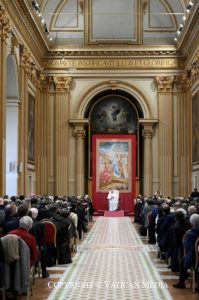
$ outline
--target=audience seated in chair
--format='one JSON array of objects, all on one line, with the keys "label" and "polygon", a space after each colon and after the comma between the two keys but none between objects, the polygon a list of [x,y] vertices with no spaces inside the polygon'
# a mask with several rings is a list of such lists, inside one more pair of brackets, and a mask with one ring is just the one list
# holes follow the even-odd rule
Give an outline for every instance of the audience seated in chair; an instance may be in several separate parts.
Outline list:
[{"label": "audience seated in chair", "polygon": [[38,253],[35,238],[28,232],[32,226],[33,222],[31,218],[28,216],[23,216],[19,221],[19,228],[11,231],[10,230],[9,234],[13,234],[18,236],[22,238],[28,246],[30,250],[30,262],[31,266],[35,263],[38,257]]},{"label": "audience seated in chair", "polygon": [[58,263],[61,264],[65,264],[70,263],[72,262],[71,257],[70,249],[69,244],[70,242],[69,237],[68,228],[70,224],[70,221],[58,214],[58,208],[56,204],[52,204],[50,208],[53,212],[53,216],[49,219],[52,223],[53,222],[56,227],[57,231],[56,241],[57,249]]},{"label": "audience seated in chair", "polygon": [[175,214],[175,223],[171,228],[171,243],[169,252],[170,252],[171,259],[171,263],[170,268],[171,266],[171,271],[176,272],[180,271],[179,270],[179,265],[181,260],[183,256],[183,237],[186,232],[191,228],[190,222],[186,219],[187,215],[186,211],[182,208],[178,209]]},{"label": "audience seated in chair", "polygon": [[36,220],[38,215],[38,209],[34,207],[31,207],[28,213],[31,218],[32,218],[33,222],[32,228],[29,231],[35,238],[36,241],[39,254],[39,257],[38,257],[41,264],[42,274],[42,278],[50,277],[46,269],[46,261],[47,251],[45,243],[45,239],[44,224],[39,221]]},{"label": "audience seated in chair", "polygon": [[[173,286],[176,288],[178,288],[182,289],[186,288],[185,284],[185,280],[186,280],[188,275],[187,274],[188,269],[192,268],[195,264],[195,258],[196,260],[195,253],[195,243],[197,239],[199,236],[199,215],[197,214],[192,214],[190,218],[190,223],[192,227],[189,231],[186,232],[184,237],[183,240],[183,244],[184,254],[182,259],[180,263],[180,269],[179,282]],[[198,286],[197,289],[199,288]]]}]

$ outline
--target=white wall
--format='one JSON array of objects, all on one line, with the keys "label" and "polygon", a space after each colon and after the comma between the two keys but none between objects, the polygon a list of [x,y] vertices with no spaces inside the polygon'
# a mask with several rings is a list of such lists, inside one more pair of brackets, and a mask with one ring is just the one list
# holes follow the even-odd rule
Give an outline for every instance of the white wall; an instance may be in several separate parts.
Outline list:
[{"label": "white wall", "polygon": [[17,184],[18,174],[17,170],[18,166],[18,100],[11,100],[7,99],[6,108],[6,192],[9,196],[18,194]]}]

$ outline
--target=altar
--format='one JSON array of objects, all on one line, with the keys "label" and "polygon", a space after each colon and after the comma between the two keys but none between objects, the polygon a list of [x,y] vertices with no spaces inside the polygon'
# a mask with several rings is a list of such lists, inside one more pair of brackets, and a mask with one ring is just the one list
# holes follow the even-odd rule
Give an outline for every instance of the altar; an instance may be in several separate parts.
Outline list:
[{"label": "altar", "polygon": [[108,203],[109,211],[116,211],[119,207],[119,191],[115,190],[110,190],[112,191],[109,191],[107,198],[108,199]]}]

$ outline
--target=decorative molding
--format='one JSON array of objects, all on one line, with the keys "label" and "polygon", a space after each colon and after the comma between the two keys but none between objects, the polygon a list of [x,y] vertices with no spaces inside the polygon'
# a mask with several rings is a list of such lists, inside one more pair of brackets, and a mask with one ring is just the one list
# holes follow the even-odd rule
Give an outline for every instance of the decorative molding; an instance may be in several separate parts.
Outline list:
[{"label": "decorative molding", "polygon": [[157,86],[158,92],[171,92],[173,87],[174,80],[174,76],[158,76],[156,77],[155,78],[155,82]]},{"label": "decorative molding", "polygon": [[142,129],[142,136],[145,138],[152,138],[154,131],[151,127],[151,129],[144,129],[146,128]]},{"label": "decorative molding", "polygon": [[22,42],[28,46],[32,53],[34,53],[35,58],[41,67],[43,61],[42,58],[48,50],[45,39],[46,38],[45,33],[40,30],[39,25],[40,24],[36,24],[30,12],[30,8],[31,2],[25,0],[15,1],[1,0],[7,13],[9,17],[12,21],[12,30],[13,34],[17,37],[20,42]]},{"label": "decorative molding", "polygon": [[15,35],[12,35],[11,40],[11,54],[14,54],[15,52],[15,48],[16,50],[19,46],[19,41]]},{"label": "decorative molding", "polygon": [[175,76],[175,78],[174,82],[176,85],[178,92],[185,92],[191,85],[191,83],[187,75],[188,74],[184,74],[184,75]]},{"label": "decorative molding", "polygon": [[139,119],[139,124],[143,127],[142,132],[142,136],[145,138],[152,138],[153,134],[154,136],[155,131],[155,127],[158,123],[158,120],[156,119]]},{"label": "decorative molding", "polygon": [[30,66],[31,62],[32,64],[32,59],[31,54],[28,48],[26,47],[22,44],[20,44],[20,52],[21,60],[21,64],[25,69],[28,73],[29,72]]},{"label": "decorative molding", "polygon": [[83,58],[75,59],[69,58],[64,60],[62,59],[44,59],[44,69],[64,69],[68,68],[68,69],[72,68],[79,69],[137,69],[178,69],[184,67],[184,62],[182,59],[174,58],[166,58],[162,59],[156,58],[134,58],[131,59],[123,57],[125,58]]},{"label": "decorative molding", "polygon": [[4,41],[5,40],[9,37],[9,34],[11,30],[10,20],[6,12],[2,7],[0,4],[0,35]]},{"label": "decorative molding", "polygon": [[74,135],[76,139],[80,139],[78,138],[84,139],[86,135],[86,130],[78,128],[75,128],[73,132]]},{"label": "decorative molding", "polygon": [[197,58],[198,59],[194,61],[190,70],[190,80],[192,85],[198,80],[199,76],[199,50],[197,54],[198,55]]},{"label": "decorative molding", "polygon": [[70,91],[70,89],[72,81],[72,77],[53,77],[53,79],[55,86],[57,92],[64,92],[69,93]]},{"label": "decorative molding", "polygon": [[37,85],[39,89],[43,92],[47,92],[52,85],[53,84],[53,80],[51,76],[45,76],[44,74],[40,73],[38,73],[37,81]]},{"label": "decorative molding", "polygon": [[182,56],[181,52],[176,50],[175,48],[161,49],[161,47],[159,47],[160,49],[150,47],[148,48],[144,45],[144,50],[139,48],[138,50],[134,50],[128,49],[128,45],[125,49],[121,49],[113,48],[110,47],[105,49],[99,49],[89,47],[89,49],[71,49],[52,50],[49,51],[46,57],[50,59],[56,59],[64,57],[106,57],[104,58],[111,57],[121,57],[119,58],[126,57],[147,57],[145,56],[152,58],[152,57],[157,58],[178,58],[182,57]]},{"label": "decorative molding", "polygon": [[111,79],[110,84],[112,90],[117,90],[119,82],[120,81],[112,80]]}]

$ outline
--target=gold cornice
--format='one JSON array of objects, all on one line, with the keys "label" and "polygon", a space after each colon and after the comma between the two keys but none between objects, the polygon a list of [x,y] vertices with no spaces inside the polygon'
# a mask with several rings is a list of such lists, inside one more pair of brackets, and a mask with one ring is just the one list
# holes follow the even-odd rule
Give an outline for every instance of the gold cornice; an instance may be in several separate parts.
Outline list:
[{"label": "gold cornice", "polygon": [[91,69],[89,70],[96,69],[135,69],[178,69],[184,67],[184,60],[179,58],[162,58],[164,59],[158,58],[127,58],[123,57],[123,58],[78,58],[74,59],[70,58],[64,59],[44,59],[44,69],[64,69],[68,68],[83,69]]},{"label": "gold cornice", "polygon": [[55,59],[59,58],[63,58],[63,54],[66,57],[80,57],[78,58],[86,57],[90,58],[91,57],[121,57],[119,58],[126,57],[141,57],[170,58],[178,58],[182,57],[182,55],[175,47],[171,47],[167,48],[166,46],[162,48],[160,47],[144,47],[143,45],[142,49],[138,48],[139,49],[129,49],[128,47],[122,48],[112,48],[112,47],[100,49],[93,48],[81,49],[67,49],[57,50],[59,49],[49,51],[46,57],[46,59],[51,58]]},{"label": "gold cornice", "polygon": [[173,87],[174,80],[174,76],[158,76],[156,77],[155,78],[155,82],[157,86],[158,92],[171,92]]},{"label": "gold cornice", "polygon": [[58,92],[64,92],[69,93],[70,91],[70,89],[72,81],[72,77],[53,77],[53,80],[55,84],[56,90]]},{"label": "gold cornice", "polygon": [[0,36],[5,40],[9,37],[10,29],[10,20],[6,12],[2,7],[0,4]]},{"label": "gold cornice", "polygon": [[[188,15],[188,19],[187,19],[178,43],[177,45],[177,49],[183,52],[191,50],[193,46],[192,43],[198,41],[197,37],[196,39],[196,34],[198,34],[198,30],[199,20],[198,16],[199,14],[199,2],[197,1],[195,1],[191,14]],[[194,32],[194,36],[193,34]],[[191,39],[191,43],[190,41]],[[189,43],[189,47],[188,45]]]},{"label": "gold cornice", "polygon": [[27,7],[27,4],[25,0],[19,0],[13,1],[1,0],[2,3],[11,21],[12,31],[19,41],[21,43],[28,45],[29,49],[31,49],[31,51],[39,65],[42,66],[42,58],[46,54],[48,49],[47,48],[43,39],[35,23],[34,22],[32,17]]}]

